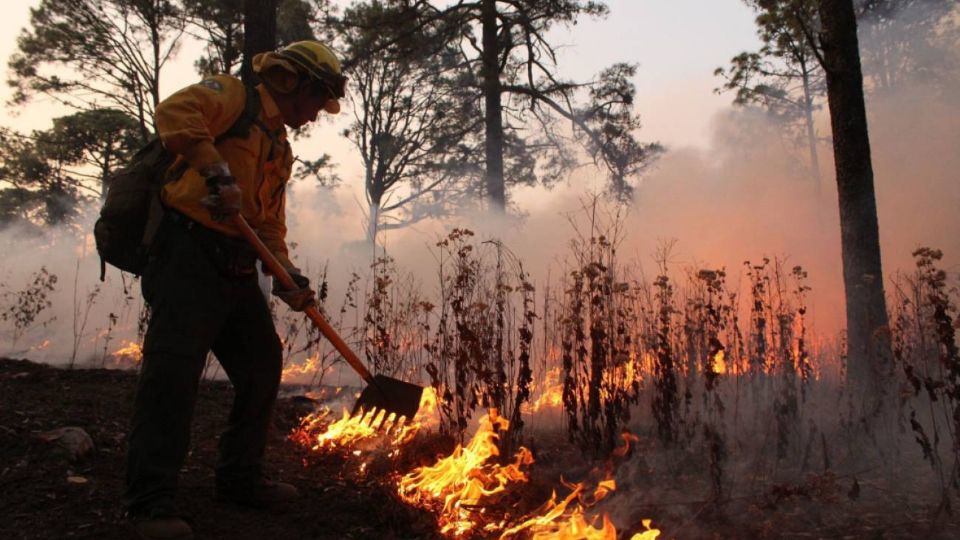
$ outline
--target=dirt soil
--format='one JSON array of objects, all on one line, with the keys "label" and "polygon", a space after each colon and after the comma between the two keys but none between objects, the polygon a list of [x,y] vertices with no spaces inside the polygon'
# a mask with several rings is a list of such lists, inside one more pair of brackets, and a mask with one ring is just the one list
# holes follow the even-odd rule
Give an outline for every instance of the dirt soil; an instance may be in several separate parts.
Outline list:
[{"label": "dirt soil", "polygon": [[[135,390],[136,374],[131,371],[92,369],[64,370],[20,360],[0,359],[0,539],[137,538],[126,522],[120,503],[124,479],[125,437]],[[204,382],[200,390],[194,421],[192,448],[181,475],[179,508],[188,516],[198,539],[368,539],[439,538],[433,517],[408,507],[395,498],[388,482],[343,477],[342,458],[311,455],[305,448],[286,439],[304,411],[303,401],[289,397],[278,402],[272,439],[269,446],[267,468],[272,477],[293,483],[301,490],[302,500],[292,508],[271,512],[243,509],[214,499],[213,478],[217,437],[226,421],[233,394],[228,382]],[[38,439],[35,434],[66,426],[78,426],[91,435],[95,449],[87,458],[72,464],[55,445]]]},{"label": "dirt soil", "polygon": [[[125,437],[135,390],[135,372],[98,369],[59,369],[22,360],[0,360],[0,539],[135,538],[120,505],[124,475]],[[421,435],[396,458],[366,461],[364,466],[349,452],[336,454],[312,452],[287,438],[301,417],[313,409],[313,403],[301,397],[281,398],[277,406],[266,468],[272,477],[295,483],[303,499],[287,510],[270,512],[244,509],[214,499],[213,478],[217,438],[226,421],[233,392],[227,382],[205,381],[201,386],[193,427],[192,449],[181,474],[180,509],[188,516],[198,539],[440,539],[434,516],[401,503],[395,493],[393,476],[450,453],[454,442],[435,435]],[[865,474],[850,476],[827,471],[799,476],[791,481],[761,481],[753,495],[732,497],[720,508],[714,508],[703,494],[710,493],[695,465],[704,461],[691,449],[690,466],[675,463],[677,457],[663,457],[648,443],[639,443],[628,466],[620,473],[614,520],[627,528],[618,532],[622,540],[642,530],[642,518],[651,517],[664,532],[659,539],[718,538],[860,538],[883,539],[908,538],[943,539],[960,538],[960,518],[943,507],[938,512],[929,489],[907,481],[890,486]],[[564,479],[583,478],[593,465],[557,432],[530,434],[523,443],[533,450],[536,460],[528,486],[497,503],[515,516],[534,510]],[[37,434],[69,425],[84,429],[92,438],[94,450],[85,458],[71,463],[56,444],[43,441]],[[654,472],[672,469],[693,471],[689,476]],[[906,478],[926,476],[921,473],[900,475]]]}]

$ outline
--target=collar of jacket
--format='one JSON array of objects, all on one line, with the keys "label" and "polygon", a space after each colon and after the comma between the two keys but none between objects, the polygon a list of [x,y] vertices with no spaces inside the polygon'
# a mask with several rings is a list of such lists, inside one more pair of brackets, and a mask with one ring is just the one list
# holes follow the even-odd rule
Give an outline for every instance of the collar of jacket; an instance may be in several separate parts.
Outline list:
[{"label": "collar of jacket", "polygon": [[256,88],[260,94],[261,104],[263,110],[265,123],[271,130],[280,130],[283,126],[283,120],[278,107],[273,97],[263,84],[258,84]]}]

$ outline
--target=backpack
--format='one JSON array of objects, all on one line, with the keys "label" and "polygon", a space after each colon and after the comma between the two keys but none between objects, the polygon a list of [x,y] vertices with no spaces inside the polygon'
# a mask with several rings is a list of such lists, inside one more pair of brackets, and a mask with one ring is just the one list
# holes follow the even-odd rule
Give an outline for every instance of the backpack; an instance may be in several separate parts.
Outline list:
[{"label": "backpack", "polygon": [[[94,236],[101,263],[101,281],[105,279],[106,263],[137,276],[142,275],[147,263],[149,248],[163,218],[163,207],[160,201],[160,193],[164,185],[180,178],[189,166],[185,161],[178,167],[170,169],[178,156],[165,148],[156,136],[135,153],[127,164],[110,175],[107,180],[107,193],[94,228]],[[243,112],[230,128],[215,138],[214,144],[218,145],[229,138],[246,137],[252,125],[256,124],[262,129],[267,130],[258,119],[260,108],[260,97],[255,88],[245,84],[246,93]]]}]

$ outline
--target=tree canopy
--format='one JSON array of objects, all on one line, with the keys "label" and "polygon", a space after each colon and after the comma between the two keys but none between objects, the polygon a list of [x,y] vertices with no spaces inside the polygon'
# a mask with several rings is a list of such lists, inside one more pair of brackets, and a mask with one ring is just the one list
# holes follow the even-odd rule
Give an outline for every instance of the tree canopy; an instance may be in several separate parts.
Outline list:
[{"label": "tree canopy", "polygon": [[819,192],[820,182],[817,129],[814,123],[814,114],[822,105],[825,99],[824,74],[819,62],[815,35],[819,28],[819,17],[816,0],[744,0],[756,13],[757,34],[762,44],[759,50],[742,52],[731,59],[730,66],[717,68],[714,73],[725,81],[718,92],[731,91],[735,93],[734,103],[740,105],[759,105],[766,109],[782,126],[789,141],[805,145],[808,157],[806,167]]},{"label": "tree canopy", "polygon": [[[491,209],[504,210],[510,185],[553,185],[586,164],[600,166],[609,173],[611,194],[624,199],[630,197],[630,181],[662,150],[658,145],[641,143],[635,138],[641,122],[633,109],[635,67],[625,63],[604,69],[590,81],[569,81],[559,78],[556,47],[548,40],[548,31],[558,25],[573,24],[581,17],[603,17],[608,11],[602,2],[584,1],[535,2],[531,1],[432,2],[423,0],[415,2],[383,1],[369,4],[381,10],[391,10],[391,17],[359,17],[354,9],[333,20],[346,33],[347,65],[369,80],[360,83],[358,106],[369,120],[370,107],[382,106],[370,98],[369,66],[381,61],[380,74],[393,77],[403,61],[417,67],[416,77],[409,73],[387,85],[405,84],[410,104],[421,98],[438,105],[440,95],[455,96],[460,105],[435,107],[444,115],[446,125],[459,127],[457,137],[441,147],[417,142],[418,149],[432,149],[435,172],[448,171],[455,162],[462,181],[454,193],[476,193],[487,201]],[[377,178],[376,159],[365,158],[368,179]],[[382,137],[374,128],[372,135],[395,146],[399,140],[394,132]],[[416,35],[432,37],[418,40]]]},{"label": "tree canopy", "polygon": [[46,225],[69,223],[77,214],[81,201],[102,197],[105,192],[105,181],[122,160],[139,146],[139,124],[123,111],[107,109],[80,112],[55,119],[52,128],[26,135],[5,131],[0,139],[0,178],[5,185],[0,191],[0,221],[8,224],[15,221]]},{"label": "tree canopy", "polygon": [[[603,17],[609,12],[604,2],[581,0],[494,0],[443,2],[424,0],[377,0],[352,2],[340,15],[328,0],[273,0],[268,3],[246,3],[239,0],[40,0],[9,61],[13,103],[23,103],[43,94],[127,134],[117,123],[132,119],[141,144],[153,133],[153,113],[160,99],[161,74],[174,58],[186,34],[200,42],[205,52],[193,63],[200,73],[238,73],[250,41],[260,39],[243,26],[245,8],[267,9],[277,26],[271,42],[278,45],[315,36],[331,41],[342,54],[349,78],[356,120],[347,132],[360,151],[373,226],[396,227],[484,200],[495,210],[505,209],[511,185],[552,186],[582,167],[597,166],[608,173],[610,194],[627,201],[633,181],[662,149],[638,140],[639,118],[633,109],[635,66],[623,63],[602,69],[589,81],[567,81],[558,76],[557,51],[548,32],[559,25],[573,25],[582,17]],[[84,165],[45,153],[35,144],[38,162],[54,161],[91,169],[91,179],[112,167],[120,155],[104,146],[101,156],[85,147]],[[331,180],[329,155],[302,161],[295,178],[317,177],[322,183]],[[74,125],[78,137],[89,136],[91,146],[106,142]],[[18,166],[8,151],[9,171],[31,169]],[[24,173],[10,179],[21,186],[30,175]]]},{"label": "tree canopy", "polygon": [[17,50],[10,60],[10,84],[15,90],[13,103],[23,103],[37,94],[47,95],[75,109],[116,108],[139,121],[142,141],[146,141],[153,130],[153,113],[160,99],[160,72],[176,52],[184,27],[179,7],[169,0],[42,0],[40,6],[31,10],[30,26],[22,32],[17,41]]},{"label": "tree canopy", "polygon": [[352,4],[342,16],[339,28],[343,52],[350,65],[350,88],[354,104],[354,121],[345,133],[359,150],[364,167],[365,192],[369,209],[368,237],[372,240],[378,231],[406,226],[430,216],[440,216],[469,202],[482,166],[478,145],[482,116],[472,92],[462,86],[459,53],[452,38],[461,31],[440,20],[417,24],[428,19],[424,13],[379,1]]}]

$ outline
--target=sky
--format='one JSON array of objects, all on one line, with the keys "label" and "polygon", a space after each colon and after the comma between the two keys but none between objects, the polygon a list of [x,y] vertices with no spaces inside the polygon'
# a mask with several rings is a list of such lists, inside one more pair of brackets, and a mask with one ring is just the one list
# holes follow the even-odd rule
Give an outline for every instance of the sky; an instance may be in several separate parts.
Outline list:
[{"label": "sky", "polygon": [[635,81],[638,92],[636,109],[643,119],[642,137],[646,140],[657,140],[671,148],[709,145],[710,123],[715,113],[729,106],[731,96],[712,93],[718,82],[713,75],[714,68],[726,65],[736,53],[760,47],[753,24],[754,14],[739,0],[618,0],[609,2],[610,16],[597,20],[584,20],[572,28],[555,31],[559,42],[569,45],[560,60],[560,68],[574,78],[585,79],[602,67],[617,62],[637,63],[639,68]]},{"label": "sky", "polygon": [[[716,96],[712,91],[718,83],[711,73],[737,53],[757,46],[750,10],[739,0],[608,0],[609,16],[596,20],[585,19],[570,28],[561,27],[553,30],[556,42],[561,44],[560,74],[569,78],[585,79],[614,62],[627,62],[640,64],[635,82],[638,90],[637,111],[643,116],[643,140],[658,141],[671,147],[704,146],[709,143],[709,124],[714,114],[729,104],[729,96]],[[16,49],[16,37],[29,22],[29,9],[40,4],[39,0],[6,3],[0,25],[0,58],[5,62]],[[0,112],[0,125],[29,129],[46,128],[52,117],[67,112],[41,100],[37,100],[14,115],[5,106]],[[198,78],[193,69],[193,49],[184,47],[164,81],[162,92],[168,94]],[[5,103],[10,97],[10,89],[4,84],[0,89],[0,96]]]}]

